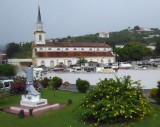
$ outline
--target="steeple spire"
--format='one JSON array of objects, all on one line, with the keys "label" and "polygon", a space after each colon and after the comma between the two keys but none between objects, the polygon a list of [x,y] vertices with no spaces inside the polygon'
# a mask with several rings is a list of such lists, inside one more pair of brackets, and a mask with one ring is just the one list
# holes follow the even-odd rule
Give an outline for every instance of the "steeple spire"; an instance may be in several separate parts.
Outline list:
[{"label": "steeple spire", "polygon": [[41,18],[41,14],[39,4],[38,6],[38,15],[37,20],[37,24],[42,24]]},{"label": "steeple spire", "polygon": [[36,26],[36,31],[34,32],[35,38],[35,44],[45,44],[45,32],[43,30],[43,24],[41,18],[40,7],[38,4],[38,14]]}]

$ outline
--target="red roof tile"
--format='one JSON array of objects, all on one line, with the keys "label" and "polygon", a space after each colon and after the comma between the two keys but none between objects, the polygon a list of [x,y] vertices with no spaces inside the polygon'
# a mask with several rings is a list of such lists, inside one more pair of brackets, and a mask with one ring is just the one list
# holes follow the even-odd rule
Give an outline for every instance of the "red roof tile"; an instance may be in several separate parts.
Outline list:
[{"label": "red roof tile", "polygon": [[33,44],[34,47],[38,46],[39,47],[45,47],[43,46],[48,47],[111,47],[109,45],[105,43],[91,42],[46,42],[46,44],[45,45],[39,44]]},{"label": "red roof tile", "polygon": [[113,54],[110,52],[38,52],[36,53],[37,57],[113,57]]}]

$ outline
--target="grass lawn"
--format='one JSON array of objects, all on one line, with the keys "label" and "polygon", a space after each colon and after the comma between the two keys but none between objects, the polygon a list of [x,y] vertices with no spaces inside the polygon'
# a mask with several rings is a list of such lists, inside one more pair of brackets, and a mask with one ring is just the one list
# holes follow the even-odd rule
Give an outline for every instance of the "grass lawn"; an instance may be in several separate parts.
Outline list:
[{"label": "grass lawn", "polygon": [[[45,89],[46,90],[41,91],[42,95],[43,98],[47,98],[49,102],[53,102],[67,104],[67,100],[70,99],[72,99],[73,103],[72,105],[68,106],[63,109],[51,111],[49,111],[39,116],[32,116],[34,117],[29,116],[22,119],[20,119],[15,115],[10,114],[2,112],[0,112],[0,127],[47,127],[87,127],[90,125],[84,125],[83,122],[80,121],[79,118],[78,112],[73,112],[76,108],[76,106],[80,103],[82,98],[83,98],[84,94],[71,92],[63,91],[55,91],[55,97],[53,92],[54,91]],[[123,127],[129,126],[130,127],[160,127],[160,106],[152,104],[153,107],[155,111],[154,111],[153,115],[146,116],[144,120],[138,120],[128,125],[121,125]],[[20,96],[18,95],[14,96],[11,96],[6,98],[5,102],[0,102],[0,107],[7,107],[19,104],[20,100]],[[120,125],[112,125],[109,127],[119,127]],[[106,125],[104,125],[100,127],[106,127]]]}]

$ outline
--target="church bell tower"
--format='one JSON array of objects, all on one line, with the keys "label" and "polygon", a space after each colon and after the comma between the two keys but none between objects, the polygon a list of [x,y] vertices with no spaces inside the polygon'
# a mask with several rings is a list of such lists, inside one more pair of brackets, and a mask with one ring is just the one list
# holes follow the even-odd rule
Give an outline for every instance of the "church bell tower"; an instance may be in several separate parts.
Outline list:
[{"label": "church bell tower", "polygon": [[36,26],[36,31],[34,32],[35,40],[35,44],[45,44],[45,32],[43,30],[43,24],[41,19],[41,15],[40,8],[38,5],[38,14]]}]

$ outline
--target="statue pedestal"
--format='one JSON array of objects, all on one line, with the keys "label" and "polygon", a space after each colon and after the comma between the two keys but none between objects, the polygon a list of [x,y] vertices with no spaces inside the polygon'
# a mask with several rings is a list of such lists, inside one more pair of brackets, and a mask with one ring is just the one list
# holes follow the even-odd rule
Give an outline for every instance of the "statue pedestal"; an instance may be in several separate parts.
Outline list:
[{"label": "statue pedestal", "polygon": [[47,99],[41,99],[41,96],[39,95],[34,95],[28,94],[26,95],[22,95],[22,100],[21,98],[20,104],[21,106],[34,107],[42,106],[47,104],[47,102],[48,104]]}]

